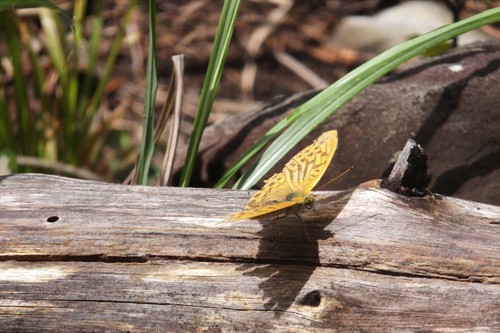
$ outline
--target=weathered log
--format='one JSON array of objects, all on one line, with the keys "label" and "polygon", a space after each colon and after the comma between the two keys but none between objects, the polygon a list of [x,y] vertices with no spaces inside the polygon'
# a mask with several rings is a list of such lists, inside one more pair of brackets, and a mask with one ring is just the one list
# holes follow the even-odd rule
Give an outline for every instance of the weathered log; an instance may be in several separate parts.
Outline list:
[{"label": "weathered log", "polygon": [[278,220],[273,229],[271,219],[228,223],[222,221],[226,215],[240,209],[250,194],[244,191],[127,186],[33,174],[0,177],[0,332],[120,331],[140,332],[163,331],[275,331],[298,332],[337,331],[380,331],[499,332],[500,328],[500,207],[446,197],[404,197],[379,187],[379,181],[371,181],[344,192],[317,192],[319,199],[312,210],[301,211],[310,239],[306,237],[302,223],[293,215]]}]

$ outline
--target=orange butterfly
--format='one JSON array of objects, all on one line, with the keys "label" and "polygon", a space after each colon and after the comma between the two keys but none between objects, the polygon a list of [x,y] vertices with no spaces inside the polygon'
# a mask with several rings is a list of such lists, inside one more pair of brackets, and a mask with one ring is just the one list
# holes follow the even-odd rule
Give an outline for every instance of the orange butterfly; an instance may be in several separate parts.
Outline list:
[{"label": "orange butterfly", "polygon": [[280,211],[288,207],[300,204],[310,205],[316,198],[310,193],[315,186],[324,174],[332,159],[336,150],[338,142],[337,130],[332,130],[324,133],[319,137],[310,145],[294,156],[285,166],[281,173],[277,173],[267,180],[263,188],[254,194],[249,200],[242,211],[233,214],[226,217],[226,221],[236,221],[253,218]]}]

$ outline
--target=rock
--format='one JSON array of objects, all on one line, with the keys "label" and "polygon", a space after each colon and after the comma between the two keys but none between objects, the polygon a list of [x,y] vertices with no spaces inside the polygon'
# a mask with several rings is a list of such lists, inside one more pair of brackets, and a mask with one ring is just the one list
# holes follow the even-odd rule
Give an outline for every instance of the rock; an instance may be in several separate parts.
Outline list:
[{"label": "rock", "polygon": [[[420,62],[394,76],[388,76],[376,83],[345,105],[300,143],[272,172],[279,171],[290,157],[326,130],[339,129],[339,147],[331,165],[319,185],[331,179],[352,165],[355,169],[325,189],[347,189],[369,180],[387,176],[398,152],[403,149],[407,139],[413,139],[424,148],[428,155],[428,167],[431,178],[428,187],[433,192],[486,203],[500,205],[500,41],[466,45],[437,57]],[[243,152],[292,109],[318,92],[312,91],[276,101],[260,110],[253,110],[224,119],[206,129],[192,186],[212,186]],[[184,159],[181,155],[178,164]]]},{"label": "rock", "polygon": [[[421,35],[444,25],[452,23],[452,15],[446,6],[442,3],[431,1],[408,1],[384,10],[373,16],[349,16],[342,19],[332,35],[331,42],[340,47],[359,50],[372,51],[384,51],[411,38]],[[489,39],[488,35],[481,31],[477,30],[465,34],[459,37],[459,44],[465,44],[480,40],[484,41]]]}]

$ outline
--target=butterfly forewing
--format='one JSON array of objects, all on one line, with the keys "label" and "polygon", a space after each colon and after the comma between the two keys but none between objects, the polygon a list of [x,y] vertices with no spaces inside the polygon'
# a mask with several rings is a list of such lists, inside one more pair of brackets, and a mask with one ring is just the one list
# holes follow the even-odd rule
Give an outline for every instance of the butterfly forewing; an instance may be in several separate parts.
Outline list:
[{"label": "butterfly forewing", "polygon": [[283,170],[287,183],[289,183],[291,188],[294,193],[298,193],[304,196],[310,193],[319,181],[325,172],[333,157],[337,147],[338,142],[337,131],[333,130],[324,133],[319,137],[310,145],[294,156],[285,166]]}]

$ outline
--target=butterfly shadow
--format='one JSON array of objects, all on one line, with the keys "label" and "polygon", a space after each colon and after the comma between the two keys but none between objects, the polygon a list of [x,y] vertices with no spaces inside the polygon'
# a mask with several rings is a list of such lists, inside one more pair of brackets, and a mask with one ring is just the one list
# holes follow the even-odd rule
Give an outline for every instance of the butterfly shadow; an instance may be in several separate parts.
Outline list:
[{"label": "butterfly shadow", "polygon": [[332,223],[347,203],[352,192],[346,191],[339,194],[319,199],[311,210],[304,207],[296,207],[296,211],[289,211],[287,215],[282,217],[258,220],[263,228],[257,233],[261,238],[255,263],[241,265],[237,270],[244,270],[243,275],[260,277],[263,281],[258,286],[263,292],[263,298],[266,302],[263,308],[273,311],[276,319],[284,314],[293,303],[315,270],[320,264],[318,245],[320,241],[334,237],[333,233],[325,228]]}]

